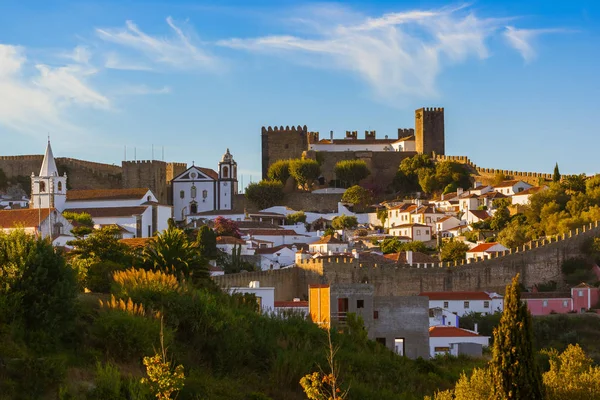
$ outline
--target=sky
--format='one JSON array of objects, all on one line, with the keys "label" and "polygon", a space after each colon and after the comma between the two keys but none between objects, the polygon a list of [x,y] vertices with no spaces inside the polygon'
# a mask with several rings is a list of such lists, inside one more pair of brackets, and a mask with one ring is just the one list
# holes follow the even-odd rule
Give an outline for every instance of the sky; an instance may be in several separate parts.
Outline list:
[{"label": "sky", "polygon": [[346,130],[376,130],[379,137],[396,135],[397,128],[414,128],[414,110],[421,107],[445,107],[447,155],[465,155],[481,167],[550,173],[557,161],[562,173],[600,173],[596,160],[600,143],[600,67],[600,1],[567,1],[557,0],[448,2],[438,1],[371,1],[317,2],[240,0],[236,1],[0,0],[0,155],[42,154],[49,134],[55,156],[118,164],[124,159],[152,159],[163,159],[214,168],[228,147],[246,183],[260,179],[260,131],[262,126],[307,125],[309,130],[342,137]]}]

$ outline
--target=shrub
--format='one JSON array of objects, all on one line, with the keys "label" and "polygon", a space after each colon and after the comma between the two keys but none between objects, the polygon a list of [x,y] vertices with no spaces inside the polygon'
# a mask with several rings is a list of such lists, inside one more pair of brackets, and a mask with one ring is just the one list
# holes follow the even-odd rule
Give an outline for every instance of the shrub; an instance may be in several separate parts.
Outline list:
[{"label": "shrub", "polygon": [[287,225],[291,225],[299,223],[305,223],[306,221],[306,216],[304,212],[303,211],[299,211],[288,215],[287,214],[286,221],[285,221]]},{"label": "shrub", "polygon": [[464,260],[466,256],[466,253],[469,249],[468,245],[462,242],[456,241],[449,241],[443,245],[440,255],[442,261],[457,261]]},{"label": "shrub", "polygon": [[290,176],[290,164],[291,160],[278,160],[271,165],[268,170],[267,176],[269,180],[276,181],[284,185],[285,185],[287,181]]},{"label": "shrub", "polygon": [[271,181],[263,180],[259,182],[250,183],[245,190],[245,197],[260,209],[268,208],[282,203],[284,198],[283,185],[280,181]]},{"label": "shrub", "polygon": [[352,204],[360,210],[369,205],[373,200],[372,195],[370,191],[362,187],[356,185],[347,189],[344,193],[342,197],[342,201],[347,202]]},{"label": "shrub", "polygon": [[295,179],[299,186],[306,190],[310,190],[312,187],[314,181],[319,177],[320,173],[320,167],[317,161],[309,159],[295,159],[290,161],[290,172],[291,176]]},{"label": "shrub", "polygon": [[121,297],[131,297],[139,301],[149,298],[167,295],[173,293],[178,293],[182,291],[185,286],[178,281],[175,275],[170,274],[160,271],[151,271],[140,269],[131,268],[125,271],[118,271],[113,274],[114,283],[113,288],[114,293]]},{"label": "shrub", "polygon": [[[57,390],[60,384],[64,381],[66,374],[66,363],[64,358],[59,356],[47,356],[43,357],[33,356],[28,356],[24,358],[12,359],[6,360],[5,370],[8,376],[14,383],[12,388],[6,387],[2,382],[3,393],[0,394],[0,398],[33,399],[40,398],[51,389]],[[14,391],[11,397],[10,391]],[[2,381],[7,378],[3,377]]]},{"label": "shrub", "polygon": [[355,228],[358,224],[357,218],[354,216],[350,216],[343,215],[335,217],[332,221],[332,226],[333,228],[338,230]]},{"label": "shrub", "polygon": [[334,171],[337,178],[344,182],[349,186],[355,185],[365,178],[370,175],[370,172],[365,161],[363,160],[342,160],[335,164]]},{"label": "shrub", "polygon": [[[88,267],[87,274],[85,281],[85,285],[90,291],[100,293],[109,293],[113,280],[113,274],[124,269],[124,265],[109,261],[95,261]],[[82,265],[88,259],[80,258],[78,265]]]}]

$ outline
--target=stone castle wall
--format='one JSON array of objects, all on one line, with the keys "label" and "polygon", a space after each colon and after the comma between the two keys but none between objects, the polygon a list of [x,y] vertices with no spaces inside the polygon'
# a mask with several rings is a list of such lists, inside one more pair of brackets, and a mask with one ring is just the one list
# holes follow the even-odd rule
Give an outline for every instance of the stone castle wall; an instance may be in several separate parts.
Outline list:
[{"label": "stone castle wall", "polygon": [[270,165],[279,160],[295,158],[300,158],[302,154],[308,147],[308,136],[307,125],[302,126],[281,127],[262,127],[261,132],[262,175],[263,180],[267,178],[268,169]]},{"label": "stone castle wall", "polygon": [[[327,213],[337,211],[337,205],[341,200],[342,194],[337,193],[333,194],[302,192],[292,192],[286,194],[282,205],[284,205],[291,209],[298,211],[315,212],[322,212]],[[250,212],[256,212],[260,210],[251,202],[246,199],[244,194],[237,194],[234,199],[234,205],[233,212],[237,213]]]},{"label": "stone castle wall", "polygon": [[[269,285],[276,287],[276,297],[283,300],[288,300],[293,297],[307,298],[308,284],[346,283],[369,283],[374,285],[376,296],[397,296],[414,295],[424,291],[494,291],[502,293],[513,277],[519,272],[522,284],[528,287],[553,280],[560,284],[562,280],[561,267],[563,261],[570,258],[583,256],[581,249],[586,240],[600,235],[600,225],[596,222],[574,230],[566,234],[530,242],[518,248],[508,250],[491,259],[470,262],[440,263],[430,268],[420,268],[403,265],[385,264],[369,264],[353,258],[333,256],[317,259],[305,260],[290,270],[296,269],[297,286],[290,284],[287,280],[279,282],[275,276],[259,272],[254,273],[252,280],[262,281],[263,276],[270,276]],[[227,285],[230,280],[237,282],[238,277],[234,274],[220,277],[219,285]]]}]

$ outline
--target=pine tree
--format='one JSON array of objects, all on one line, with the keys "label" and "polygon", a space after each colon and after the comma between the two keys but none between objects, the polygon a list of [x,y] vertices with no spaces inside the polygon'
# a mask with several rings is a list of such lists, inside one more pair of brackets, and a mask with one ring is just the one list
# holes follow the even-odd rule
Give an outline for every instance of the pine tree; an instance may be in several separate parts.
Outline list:
[{"label": "pine tree", "polygon": [[541,374],[535,362],[533,344],[532,319],[525,303],[520,300],[519,274],[513,278],[511,285],[507,286],[504,301],[504,311],[501,318],[500,324],[494,331],[493,359],[490,363],[490,370],[493,382],[493,400],[519,400],[523,399],[534,400],[543,399],[543,388]]},{"label": "pine tree", "polygon": [[553,182],[560,182],[561,176],[560,172],[559,171],[558,163],[556,163],[555,166],[553,174],[553,179],[552,177]]}]

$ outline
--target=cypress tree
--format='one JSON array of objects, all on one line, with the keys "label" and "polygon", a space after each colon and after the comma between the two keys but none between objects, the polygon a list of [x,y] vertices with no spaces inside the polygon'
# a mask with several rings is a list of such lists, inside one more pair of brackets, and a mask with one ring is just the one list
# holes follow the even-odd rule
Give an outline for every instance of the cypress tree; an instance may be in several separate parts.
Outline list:
[{"label": "cypress tree", "polygon": [[526,304],[521,301],[519,283],[519,274],[512,279],[512,284],[507,286],[504,301],[504,309],[499,326],[494,331],[493,358],[490,363],[490,370],[493,382],[493,400],[543,400],[543,387],[541,375],[534,359],[532,320]]},{"label": "cypress tree", "polygon": [[553,179],[552,177],[553,182],[560,182],[561,176],[560,172],[559,171],[558,163],[556,163],[555,166],[553,174]]}]

